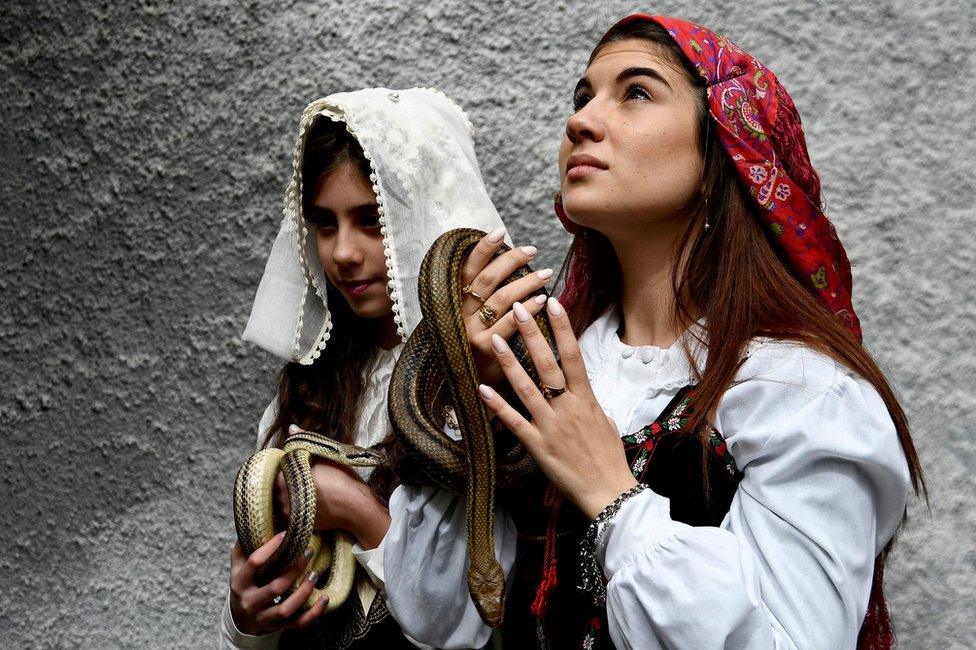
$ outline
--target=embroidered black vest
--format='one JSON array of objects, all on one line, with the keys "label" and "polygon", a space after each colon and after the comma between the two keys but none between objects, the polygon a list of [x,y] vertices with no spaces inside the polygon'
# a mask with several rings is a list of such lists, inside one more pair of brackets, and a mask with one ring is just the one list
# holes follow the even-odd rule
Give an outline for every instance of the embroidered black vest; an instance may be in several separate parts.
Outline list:
[{"label": "embroidered black vest", "polygon": [[[543,505],[543,485],[536,485],[534,496],[509,505],[519,533],[514,580],[507,602],[503,630],[504,646],[521,648],[535,647],[545,650],[612,648],[607,628],[606,609],[593,604],[593,594],[580,590],[580,541],[588,523],[583,514],[568,501],[553,508]],[[655,422],[623,438],[628,461],[635,477],[669,500],[671,519],[695,526],[718,526],[727,512],[741,477],[720,433],[712,430],[707,458],[703,459],[701,441],[684,429],[692,408],[693,389],[682,388]],[[554,564],[557,581],[545,599],[544,615],[537,617],[531,611],[545,567]],[[547,528],[555,531],[554,555],[546,561]],[[705,488],[704,471],[708,479],[708,492]]]}]

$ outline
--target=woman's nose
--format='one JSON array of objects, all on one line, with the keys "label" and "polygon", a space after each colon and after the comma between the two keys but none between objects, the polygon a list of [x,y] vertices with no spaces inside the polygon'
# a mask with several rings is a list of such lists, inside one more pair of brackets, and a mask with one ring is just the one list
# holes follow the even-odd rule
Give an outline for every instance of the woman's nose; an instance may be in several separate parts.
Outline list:
[{"label": "woman's nose", "polygon": [[595,100],[590,100],[583,108],[571,115],[567,122],[566,129],[566,137],[574,144],[578,144],[585,139],[599,141],[604,138],[606,128],[603,118],[598,113]]},{"label": "woman's nose", "polygon": [[355,228],[343,228],[341,225],[338,230],[335,248],[333,251],[333,258],[336,264],[340,266],[353,266],[362,263],[364,258],[362,248],[360,244],[358,233]]}]

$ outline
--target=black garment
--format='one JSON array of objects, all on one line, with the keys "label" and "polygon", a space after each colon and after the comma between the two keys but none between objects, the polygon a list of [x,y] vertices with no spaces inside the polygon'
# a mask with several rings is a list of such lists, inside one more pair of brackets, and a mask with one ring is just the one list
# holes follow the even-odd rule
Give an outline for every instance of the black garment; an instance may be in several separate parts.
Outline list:
[{"label": "black garment", "polygon": [[[533,495],[511,505],[511,512],[519,533],[512,587],[507,600],[503,631],[505,647],[556,650],[579,648],[613,648],[608,632],[606,608],[594,606],[592,593],[580,590],[580,542],[590,521],[572,504],[565,501],[558,506],[556,525],[557,585],[549,592],[546,613],[541,621],[530,610],[543,573],[545,540],[551,509],[543,505],[544,484],[533,486]],[[656,421],[638,432],[624,437],[626,454],[636,478],[670,501],[671,518],[693,526],[718,526],[727,513],[741,477],[719,433],[714,430],[710,437],[708,458],[702,463],[702,444],[698,438],[683,429],[691,412],[693,392],[691,387],[685,387],[675,396]],[[703,471],[707,471],[708,490],[706,495]]]}]

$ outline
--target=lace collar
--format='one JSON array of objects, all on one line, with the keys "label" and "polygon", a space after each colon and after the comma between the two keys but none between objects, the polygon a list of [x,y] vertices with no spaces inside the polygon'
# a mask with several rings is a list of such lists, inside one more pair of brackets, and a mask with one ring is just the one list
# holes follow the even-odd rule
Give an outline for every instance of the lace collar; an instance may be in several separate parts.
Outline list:
[{"label": "lace collar", "polygon": [[670,347],[664,348],[652,345],[632,346],[623,343],[619,337],[620,317],[616,308],[612,307],[589,326],[580,338],[580,345],[591,382],[609,374],[624,375],[649,390],[666,390],[697,383],[697,379],[683,348],[683,341],[688,341],[699,368],[703,368],[707,350],[700,341],[704,336],[704,324],[700,321],[694,324],[679,337]]}]

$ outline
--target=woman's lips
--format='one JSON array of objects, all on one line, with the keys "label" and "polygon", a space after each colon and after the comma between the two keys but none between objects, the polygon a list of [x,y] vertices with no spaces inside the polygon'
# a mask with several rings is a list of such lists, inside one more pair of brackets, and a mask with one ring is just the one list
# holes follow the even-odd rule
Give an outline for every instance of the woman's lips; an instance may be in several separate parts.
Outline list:
[{"label": "woman's lips", "polygon": [[608,165],[596,157],[586,154],[576,153],[569,157],[566,164],[567,171],[566,176],[568,180],[577,180],[582,179],[599,171],[607,170]]},{"label": "woman's lips", "polygon": [[375,281],[371,280],[365,280],[367,281],[355,282],[343,282],[343,284],[349,294],[354,295],[359,295],[365,292]]},{"label": "woman's lips", "polygon": [[605,171],[601,168],[596,166],[583,164],[584,165],[578,165],[573,167],[568,170],[566,176],[568,180],[580,180],[599,171]]}]

